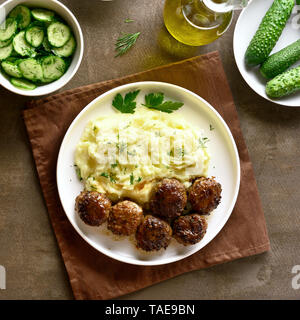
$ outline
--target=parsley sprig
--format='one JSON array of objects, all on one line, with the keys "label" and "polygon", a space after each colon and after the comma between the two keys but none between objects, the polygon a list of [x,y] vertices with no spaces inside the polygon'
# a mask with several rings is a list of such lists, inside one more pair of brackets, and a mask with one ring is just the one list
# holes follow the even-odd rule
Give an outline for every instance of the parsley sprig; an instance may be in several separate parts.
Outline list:
[{"label": "parsley sprig", "polygon": [[119,93],[116,95],[112,103],[113,106],[118,110],[123,113],[129,113],[133,114],[135,111],[136,106],[136,102],[135,100],[140,91],[141,90],[138,90],[127,93],[124,98],[124,100],[121,94]]},{"label": "parsley sprig", "polygon": [[[164,101],[164,93],[159,92],[157,93],[150,93],[147,95],[145,95],[145,104],[141,104],[148,108],[158,110],[162,112],[171,113],[176,110],[177,110],[185,104],[181,102],[171,101]],[[136,104],[135,100],[140,91],[141,90],[132,91],[127,93],[124,98],[119,92],[114,98],[112,105],[118,110],[122,113],[129,113],[133,114],[135,112]]]},{"label": "parsley sprig", "polygon": [[114,56],[116,57],[120,56],[126,53],[136,42],[140,34],[140,32],[136,32],[138,33],[132,33],[124,34],[117,39],[115,46],[115,51],[117,51],[117,54]]},{"label": "parsley sprig", "polygon": [[184,105],[182,102],[164,101],[164,93],[159,92],[157,93],[151,93],[145,96],[145,102],[144,106],[148,108],[157,110],[168,113],[172,113],[173,111],[177,110]]}]

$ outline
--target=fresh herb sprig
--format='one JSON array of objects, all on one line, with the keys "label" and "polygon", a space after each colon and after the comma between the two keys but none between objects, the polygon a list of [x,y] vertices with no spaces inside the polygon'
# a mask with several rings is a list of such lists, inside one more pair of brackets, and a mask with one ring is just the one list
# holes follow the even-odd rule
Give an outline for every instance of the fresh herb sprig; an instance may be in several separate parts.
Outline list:
[{"label": "fresh herb sprig", "polygon": [[134,22],[134,20],[129,18],[127,18],[123,21],[126,23],[130,23]]},{"label": "fresh herb sprig", "polygon": [[207,137],[202,137],[204,138],[200,138],[199,141],[199,146],[202,148],[207,148],[206,144],[210,141]]},{"label": "fresh herb sprig", "polygon": [[77,176],[80,181],[84,180],[83,179],[81,175],[81,171],[79,167],[78,169],[78,167],[75,163],[74,165],[76,173]]},{"label": "fresh herb sprig", "polygon": [[165,101],[164,100],[164,93],[159,92],[157,93],[151,93],[145,96],[145,102],[144,106],[148,108],[157,110],[168,113],[172,113],[173,111],[177,110],[185,104],[181,102]]},{"label": "fresh herb sprig", "polygon": [[134,177],[133,173],[131,173],[130,178],[130,184],[133,185],[134,183]]},{"label": "fresh herb sprig", "polygon": [[129,113],[133,114],[135,111],[136,106],[136,102],[135,100],[140,91],[141,90],[138,90],[127,93],[124,98],[124,100],[121,94],[119,93],[116,95],[112,103],[113,106],[118,110],[123,113]]},{"label": "fresh herb sprig", "polygon": [[115,51],[117,51],[117,54],[114,56],[116,57],[120,56],[126,53],[136,42],[140,34],[140,32],[136,32],[138,33],[132,33],[124,34],[117,39],[115,46]]},{"label": "fresh herb sprig", "polygon": [[131,173],[130,176],[130,184],[132,185],[136,183],[140,183],[142,181],[142,177],[140,177],[140,176],[136,179],[133,173]]},{"label": "fresh herb sprig", "polygon": [[109,178],[112,183],[116,183],[116,175],[117,174],[104,172],[99,175],[101,176],[108,179]]}]

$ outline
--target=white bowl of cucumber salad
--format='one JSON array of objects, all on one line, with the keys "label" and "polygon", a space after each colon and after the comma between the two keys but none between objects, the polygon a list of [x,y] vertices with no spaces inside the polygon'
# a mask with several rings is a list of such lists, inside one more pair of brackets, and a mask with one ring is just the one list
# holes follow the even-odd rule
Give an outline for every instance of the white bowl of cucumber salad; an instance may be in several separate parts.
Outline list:
[{"label": "white bowl of cucumber salad", "polygon": [[75,17],[69,9],[58,1],[54,0],[49,1],[39,0],[25,1],[27,0],[10,0],[3,3],[0,7],[0,62],[1,66],[0,79],[0,84],[7,89],[17,94],[28,96],[37,96],[46,95],[60,89],[70,81],[77,71],[81,63],[84,49],[83,35],[79,24]]}]

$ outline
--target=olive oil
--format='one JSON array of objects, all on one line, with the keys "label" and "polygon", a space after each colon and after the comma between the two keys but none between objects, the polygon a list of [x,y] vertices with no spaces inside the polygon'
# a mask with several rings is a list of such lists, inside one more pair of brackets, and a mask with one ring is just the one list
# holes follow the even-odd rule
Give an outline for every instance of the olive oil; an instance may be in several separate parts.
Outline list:
[{"label": "olive oil", "polygon": [[166,0],[164,10],[164,19],[165,25],[171,35],[179,41],[185,44],[193,46],[201,46],[212,42],[220,37],[227,29],[230,25],[233,15],[233,11],[223,12],[216,12],[210,9],[207,4],[209,1],[215,4],[226,2],[226,0]]}]

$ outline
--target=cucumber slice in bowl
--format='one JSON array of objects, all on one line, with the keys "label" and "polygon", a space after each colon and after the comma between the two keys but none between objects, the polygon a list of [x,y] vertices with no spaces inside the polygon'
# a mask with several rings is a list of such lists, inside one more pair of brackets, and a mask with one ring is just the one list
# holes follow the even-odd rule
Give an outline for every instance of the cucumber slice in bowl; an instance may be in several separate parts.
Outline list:
[{"label": "cucumber slice in bowl", "polygon": [[18,65],[20,61],[17,60],[16,62],[7,61],[3,61],[1,64],[2,67],[6,74],[13,77],[18,78],[22,78],[22,74],[20,70]]},{"label": "cucumber slice in bowl", "polygon": [[44,37],[43,43],[42,45],[45,51],[49,53],[51,53],[51,47],[48,41],[47,37]]},{"label": "cucumber slice in bowl", "polygon": [[0,41],[0,48],[2,48],[8,46],[12,41],[12,39],[11,39],[4,41]]},{"label": "cucumber slice in bowl", "polygon": [[11,55],[13,51],[13,46],[14,45],[10,44],[8,46],[1,48],[0,49],[0,61],[6,59],[11,56]]},{"label": "cucumber slice in bowl", "polygon": [[45,85],[46,84],[48,84],[54,81],[56,80],[54,80],[43,78],[41,81],[41,83]]},{"label": "cucumber slice in bowl", "polygon": [[76,42],[74,37],[72,35],[71,37],[68,41],[63,47],[59,48],[55,48],[52,50],[54,54],[60,57],[70,57],[74,52],[76,48]]},{"label": "cucumber slice in bowl", "polygon": [[50,44],[54,47],[59,48],[63,46],[67,43],[71,36],[71,32],[70,28],[66,25],[60,22],[53,22],[48,26],[47,31],[48,40]]},{"label": "cucumber slice in bowl", "polygon": [[33,9],[31,12],[33,17],[37,20],[43,22],[52,22],[54,20],[55,14],[53,11],[51,11],[43,9]]},{"label": "cucumber slice in bowl", "polygon": [[29,9],[25,6],[21,5],[19,5],[12,10],[9,15],[10,18],[15,18],[18,24],[19,29],[23,29],[30,25],[31,19],[31,13]]},{"label": "cucumber slice in bowl", "polygon": [[66,69],[66,65],[65,61],[61,58],[60,57],[51,55],[46,57],[42,59],[42,65],[44,80],[48,82],[56,80],[60,78],[65,73]]},{"label": "cucumber slice in bowl", "polygon": [[3,42],[11,39],[15,33],[17,29],[17,22],[15,19],[11,18],[7,18],[0,26],[0,41],[2,41]]},{"label": "cucumber slice in bowl", "polygon": [[25,38],[25,31],[22,31],[16,35],[13,40],[13,46],[15,51],[20,55],[24,57],[26,56],[33,57],[36,55],[35,49],[28,43],[27,42]]},{"label": "cucumber slice in bowl", "polygon": [[21,72],[23,77],[34,82],[41,82],[43,78],[43,70],[41,65],[36,59],[32,58],[22,60],[19,64],[19,68]]},{"label": "cucumber slice in bowl", "polygon": [[43,28],[42,28],[38,26],[31,26],[33,27],[28,27],[26,31],[25,32],[25,38],[28,43],[32,46],[36,48],[40,46],[43,42],[44,38],[44,33]]},{"label": "cucumber slice in bowl", "polygon": [[11,78],[10,82],[16,87],[21,89],[28,90],[34,90],[37,86],[34,84],[24,79]]}]

